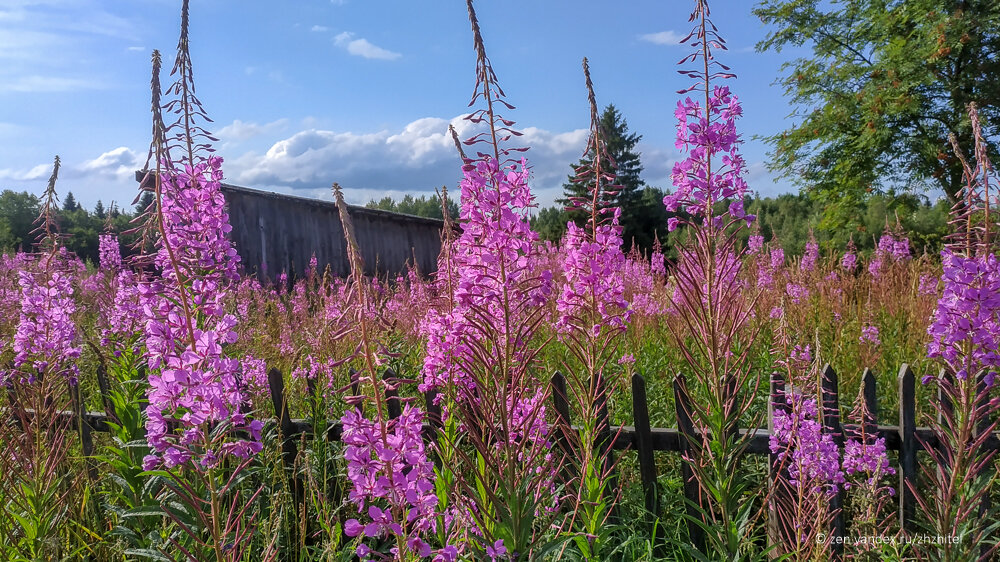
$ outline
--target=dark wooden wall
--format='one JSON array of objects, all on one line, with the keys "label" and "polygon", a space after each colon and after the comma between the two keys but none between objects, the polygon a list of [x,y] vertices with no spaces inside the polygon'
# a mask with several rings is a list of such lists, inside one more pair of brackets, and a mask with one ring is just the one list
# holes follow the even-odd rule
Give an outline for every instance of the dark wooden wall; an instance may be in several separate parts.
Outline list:
[{"label": "dark wooden wall", "polygon": [[[227,203],[234,243],[248,274],[256,272],[263,277],[274,278],[285,270],[290,276],[302,275],[308,266],[311,256],[315,253],[320,271],[330,264],[333,274],[345,276],[349,273],[343,232],[337,208],[333,202],[286,195],[223,184],[222,191]],[[405,271],[408,263],[414,263],[423,275],[436,271],[443,221],[367,208],[351,205],[349,209],[368,274],[394,275]]]}]

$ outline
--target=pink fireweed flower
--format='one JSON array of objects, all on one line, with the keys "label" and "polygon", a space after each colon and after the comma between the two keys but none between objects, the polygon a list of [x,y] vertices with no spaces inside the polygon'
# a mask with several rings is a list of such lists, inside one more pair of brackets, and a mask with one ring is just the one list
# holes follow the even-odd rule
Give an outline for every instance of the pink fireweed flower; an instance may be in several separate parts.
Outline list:
[{"label": "pink fireweed flower", "polygon": [[751,234],[748,239],[748,254],[754,255],[758,253],[762,250],[764,243],[764,237],[759,234]]},{"label": "pink fireweed flower", "polygon": [[800,262],[800,269],[804,272],[809,272],[815,269],[819,253],[819,246],[814,236],[810,233],[810,238],[805,246],[805,250]]},{"label": "pink fireweed flower", "polygon": [[650,269],[652,274],[662,279],[662,278],[666,277],[666,271],[664,255],[660,249],[660,248],[658,239],[650,256]]},{"label": "pink fireweed flower", "polygon": [[502,539],[498,539],[492,546],[487,546],[485,551],[487,556],[489,556],[491,562],[495,562],[497,560],[502,560],[507,558],[507,550]]},{"label": "pink fireweed flower", "polygon": [[779,247],[770,249],[769,253],[770,261],[770,266],[772,270],[777,270],[784,266],[785,256],[783,249]]},{"label": "pink fireweed flower", "polygon": [[879,328],[873,325],[867,324],[862,327],[859,339],[859,343],[869,343],[876,347],[880,346],[881,342],[879,338]]},{"label": "pink fireweed flower", "polygon": [[122,342],[129,341],[136,343],[134,339],[142,327],[142,310],[139,304],[139,293],[135,274],[132,270],[123,268],[119,240],[114,234],[101,234],[100,239],[100,270],[113,277],[100,303],[101,345],[113,347],[116,354],[122,351],[119,347]]},{"label": "pink fireweed flower", "polygon": [[928,357],[940,357],[946,361],[958,377],[962,379],[987,369],[987,378],[991,382],[1000,366],[1000,261],[993,253],[970,258],[958,255],[947,249],[941,252],[943,265],[943,289],[927,332],[934,339],[928,346]]},{"label": "pink fireweed flower", "polygon": [[933,275],[921,275],[918,286],[918,295],[925,296],[936,296],[938,293],[938,288],[939,278]]},{"label": "pink fireweed flower", "polygon": [[849,249],[843,256],[841,262],[841,267],[848,272],[852,272],[856,268],[857,260],[857,255],[853,251]]},{"label": "pink fireweed flower", "polygon": [[[223,356],[223,346],[236,342],[236,318],[224,310],[224,302],[230,286],[239,279],[237,272],[238,255],[226,236],[231,229],[219,183],[222,177],[221,158],[211,157],[193,167],[163,175],[161,201],[163,233],[158,241],[154,261],[161,273],[160,278],[139,285],[139,297],[145,321],[145,339],[149,369],[147,440],[156,453],[145,460],[146,467],[153,467],[161,459],[169,468],[192,460],[196,448],[209,446],[199,441],[206,424],[227,423],[250,434],[250,441],[226,442],[216,451],[204,450],[200,461],[203,466],[212,466],[225,454],[245,456],[259,452],[261,422],[250,422],[239,412],[244,398],[239,387],[240,362]],[[179,422],[179,429],[168,430],[168,421]]]},{"label": "pink fireweed flower", "polygon": [[[380,429],[379,422],[367,419],[359,410],[347,410],[342,419],[347,475],[352,485],[348,500],[354,504],[360,517],[349,519],[344,526],[345,533],[350,537],[383,538],[406,535],[408,547],[420,556],[430,556],[430,548],[418,536],[434,529],[438,497],[434,494],[434,467],[427,457],[422,436],[423,412],[418,408],[406,404],[400,417],[386,422],[385,433]],[[395,521],[393,513],[405,514],[405,521]],[[366,547],[357,551],[359,556],[365,556],[370,550]],[[406,532],[400,523],[406,523]]]},{"label": "pink fireweed flower", "polygon": [[778,453],[779,461],[788,461],[789,482],[793,486],[804,486],[813,493],[819,493],[824,491],[828,494],[836,494],[837,486],[844,483],[844,475],[840,468],[838,449],[832,435],[822,431],[816,399],[807,399],[800,395],[796,394],[788,397],[788,411],[779,409],[775,411],[773,419],[774,430],[770,438],[769,446],[772,453]]},{"label": "pink fireweed flower", "polygon": [[[509,332],[510,327],[518,325],[518,318],[545,303],[552,290],[552,271],[535,272],[531,269],[538,235],[530,229],[527,211],[535,205],[527,183],[529,172],[526,160],[500,168],[495,160],[486,159],[463,168],[461,211],[462,234],[454,242],[451,253],[455,288],[455,308],[447,313],[430,312],[421,324],[421,331],[428,339],[421,389],[427,390],[451,381],[462,381],[465,389],[470,390],[471,377],[462,365],[474,363],[471,342],[486,341],[489,332],[503,339],[524,337]],[[521,347],[527,341],[505,342]]]},{"label": "pink fireweed flower", "polygon": [[[747,191],[747,185],[742,177],[745,163],[738,151],[741,141],[736,129],[736,119],[742,115],[742,109],[736,96],[732,94],[727,86],[715,86],[706,109],[690,98],[678,102],[675,114],[678,120],[676,145],[678,149],[688,152],[688,157],[674,164],[671,176],[675,191],[664,197],[663,202],[668,212],[675,212],[682,209],[690,214],[707,219],[718,220],[710,206],[723,199],[734,199],[727,212],[733,219],[746,219],[748,225],[754,217],[744,213],[743,198]],[[717,163],[709,177],[707,173],[709,161],[714,159]],[[668,230],[674,230],[679,222],[675,218],[668,223]]]},{"label": "pink fireweed flower", "polygon": [[803,372],[807,371],[813,360],[811,349],[811,345],[807,345],[804,346],[796,345],[792,351],[790,357],[792,365],[796,372]]},{"label": "pink fireweed flower", "polygon": [[910,243],[908,239],[909,238],[901,237],[896,240],[891,252],[893,258],[897,261],[908,261],[911,257]]},{"label": "pink fireweed flower", "polygon": [[120,270],[122,266],[122,260],[118,238],[112,234],[101,234],[99,237],[99,266],[102,271],[116,272]]},{"label": "pink fireweed flower", "polygon": [[877,438],[871,443],[865,443],[858,439],[847,439],[844,445],[843,468],[845,476],[852,476],[856,474],[862,474],[867,476],[866,482],[870,485],[874,485],[882,476],[894,475],[895,471],[889,464],[884,438]]},{"label": "pink fireweed flower", "polygon": [[22,270],[18,272],[18,282],[21,290],[20,303],[20,317],[13,343],[14,359],[14,371],[7,373],[0,371],[0,384],[8,384],[13,376],[27,382],[32,382],[43,372],[58,374],[67,378],[71,384],[76,384],[79,371],[76,362],[80,355],[80,348],[76,346],[77,329],[72,317],[76,310],[71,278],[54,263],[43,259],[40,272]]},{"label": "pink fireweed flower", "polygon": [[557,328],[562,332],[585,329],[595,338],[603,328],[618,332],[623,332],[631,314],[628,304],[624,298],[625,288],[622,273],[625,257],[621,250],[621,228],[616,221],[620,211],[616,207],[613,223],[596,226],[596,239],[590,241],[587,230],[570,221],[567,225],[568,229],[563,241],[564,255],[563,269],[565,276],[565,283],[556,302],[556,308],[559,314]]},{"label": "pink fireweed flower", "polygon": [[809,297],[810,293],[806,286],[792,283],[786,283],[786,293],[793,304],[798,304]]}]

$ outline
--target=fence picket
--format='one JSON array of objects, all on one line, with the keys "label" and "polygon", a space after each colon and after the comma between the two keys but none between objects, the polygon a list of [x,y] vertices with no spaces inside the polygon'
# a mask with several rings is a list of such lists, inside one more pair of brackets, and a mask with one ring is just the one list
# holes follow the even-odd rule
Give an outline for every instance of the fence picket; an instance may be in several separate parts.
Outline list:
[{"label": "fence picket", "polygon": [[278,424],[282,439],[282,458],[288,473],[289,485],[293,492],[295,503],[294,509],[299,513],[300,505],[304,499],[304,491],[302,483],[295,475],[295,463],[298,454],[296,440],[296,428],[291,420],[287,402],[284,391],[284,381],[281,371],[272,367],[267,374],[272,404],[278,417]]},{"label": "fence picket", "polygon": [[645,379],[640,374],[636,373],[632,376],[633,421],[635,429],[635,443],[638,456],[640,476],[644,492],[646,510],[652,514],[658,514],[657,473],[655,463],[650,425]]},{"label": "fence picket", "polygon": [[70,390],[71,400],[76,416],[76,420],[81,440],[81,447],[82,453],[85,459],[85,463],[88,476],[92,481],[97,479],[98,473],[93,457],[94,452],[91,426],[89,422],[86,418],[85,406],[81,389],[79,384],[70,384]]},{"label": "fence picket", "polygon": [[899,509],[900,527],[906,532],[912,532],[916,503],[913,490],[910,486],[915,486],[917,471],[917,454],[918,444],[916,436],[915,409],[915,393],[914,376],[908,364],[904,363],[901,367],[898,376],[899,407],[900,415],[898,431],[900,439],[899,460],[899,494],[900,502]]},{"label": "fence picket", "polygon": [[[703,506],[699,484],[689,463],[683,462],[681,468],[684,493],[686,500],[686,511],[689,518],[688,523],[689,538],[694,546],[700,551],[704,551],[705,539],[703,528],[694,521],[698,519],[703,519],[699,506]],[[678,449],[681,454],[693,458],[691,452],[698,438],[690,415],[691,406],[683,374],[678,373],[675,377],[673,383],[677,424],[680,435]]]},{"label": "fence picket", "polygon": [[[838,447],[842,452],[844,441],[844,437],[840,419],[840,412],[838,374],[828,363],[823,369],[821,382],[822,408],[822,419],[824,431],[832,436]],[[836,493],[830,500],[830,509],[834,513],[831,524],[832,551],[835,559],[839,560],[843,553],[843,541],[838,539],[845,536],[845,521],[843,512],[844,500],[844,492],[842,487],[838,487]]]},{"label": "fence picket", "polygon": [[110,395],[110,387],[107,377],[106,368],[102,359],[98,364],[96,370],[96,374],[100,393],[105,411],[109,418],[118,422]]},{"label": "fence picket", "polygon": [[[769,546],[775,546],[781,543],[781,523],[779,515],[783,498],[783,490],[779,485],[783,468],[779,458],[786,447],[782,446],[773,451],[769,451],[769,462],[768,466],[769,488],[768,537]],[[774,428],[774,414],[779,411],[787,413],[788,407],[785,397],[785,381],[780,372],[772,372],[770,382],[770,398],[768,404],[768,431],[773,434]]]},{"label": "fence picket", "polygon": [[[572,453],[572,446],[570,441],[569,432],[572,431],[571,424],[565,377],[557,370],[550,379],[551,392],[553,404],[556,415],[556,424],[555,439],[565,458],[569,458]],[[572,475],[570,463],[564,462],[561,468],[561,477],[568,482]]]},{"label": "fence picket", "polygon": [[392,369],[386,369],[382,379],[388,384],[384,394],[385,395],[387,412],[390,419],[396,419],[402,416],[402,409],[401,402],[398,395],[398,388],[395,387],[397,377],[395,373]]}]

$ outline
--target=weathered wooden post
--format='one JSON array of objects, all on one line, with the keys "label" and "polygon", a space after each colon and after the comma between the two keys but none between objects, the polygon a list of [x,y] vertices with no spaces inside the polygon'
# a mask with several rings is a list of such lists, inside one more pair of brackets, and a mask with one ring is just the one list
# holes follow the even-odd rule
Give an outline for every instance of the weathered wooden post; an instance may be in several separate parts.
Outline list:
[{"label": "weathered wooden post", "polygon": [[904,363],[901,367],[898,376],[899,407],[900,411],[899,432],[900,440],[899,463],[899,496],[900,500],[899,513],[900,527],[906,532],[911,532],[913,528],[916,501],[911,486],[915,486],[917,473],[917,455],[918,443],[916,437],[915,406],[915,391],[914,376],[908,364]]},{"label": "weathered wooden post", "polygon": [[682,456],[687,458],[682,461],[681,470],[684,483],[683,488],[686,501],[686,510],[689,517],[688,525],[689,537],[693,545],[700,551],[704,551],[705,543],[704,531],[694,520],[703,518],[698,506],[704,506],[701,497],[700,486],[689,463],[696,462],[693,456],[694,444],[698,443],[691,415],[691,405],[683,374],[679,373],[675,377],[673,383],[677,424],[680,435],[679,450]]},{"label": "weathered wooden post", "polygon": [[[821,373],[822,421],[824,432],[831,435],[838,447],[838,451],[843,451],[844,437],[840,417],[838,378],[837,374],[831,365],[827,364]],[[834,513],[830,528],[833,558],[839,560],[843,553],[843,538],[845,534],[845,523],[843,511],[844,501],[844,492],[842,487],[838,487],[836,493],[830,500],[830,508]]]}]

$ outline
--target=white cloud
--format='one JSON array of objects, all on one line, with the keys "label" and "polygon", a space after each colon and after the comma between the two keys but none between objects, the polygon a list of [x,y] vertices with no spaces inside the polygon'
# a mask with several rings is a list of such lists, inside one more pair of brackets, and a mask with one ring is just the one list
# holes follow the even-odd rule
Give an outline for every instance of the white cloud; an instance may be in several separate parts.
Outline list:
[{"label": "white cloud", "polygon": [[354,39],[354,34],[350,32],[343,32],[334,37],[334,43],[339,47],[346,49],[349,54],[362,57],[367,59],[390,60],[394,60],[400,58],[401,54],[377,46],[371,43],[366,39],[362,38]]},{"label": "white cloud", "polygon": [[232,142],[236,143],[245,141],[255,137],[282,129],[287,125],[289,119],[279,119],[269,123],[261,124],[254,122],[247,122],[237,119],[230,124],[223,127],[214,133],[222,142]]},{"label": "white cloud", "polygon": [[51,173],[53,164],[48,163],[46,164],[39,164],[29,169],[13,170],[15,169],[0,169],[0,179],[4,180],[23,181],[30,181],[41,180],[48,177]]},{"label": "white cloud", "polygon": [[[324,194],[335,180],[364,201],[386,194],[428,192],[443,185],[454,186],[461,177],[461,163],[447,126],[452,123],[463,140],[479,130],[461,116],[449,120],[433,117],[425,117],[414,121],[398,130],[369,132],[345,132],[308,128],[276,142],[263,153],[252,151],[226,161],[227,177],[234,183],[252,188],[290,190],[301,195]],[[532,169],[532,185],[541,203],[548,204],[561,193],[560,186],[570,172],[569,165],[581,157],[588,133],[587,129],[559,132],[530,127],[511,145],[532,146],[525,155]],[[466,153],[473,154],[475,147],[465,147]]]},{"label": "white cloud", "polygon": [[133,52],[141,52],[145,50],[145,46],[130,46],[126,48],[128,49],[126,50]]},{"label": "white cloud", "polygon": [[329,28],[325,26],[319,25],[313,25],[310,30],[313,32],[324,32],[328,31]]},{"label": "white cloud", "polygon": [[640,34],[639,39],[645,41],[660,45],[679,45],[684,36],[671,30],[667,30],[659,32],[641,35]]},{"label": "white cloud", "polygon": [[140,159],[137,153],[126,147],[122,146],[103,153],[94,159],[85,161],[78,167],[83,176],[91,176],[108,177],[120,179],[134,178],[134,171],[141,167]]}]

